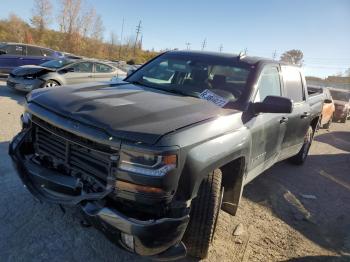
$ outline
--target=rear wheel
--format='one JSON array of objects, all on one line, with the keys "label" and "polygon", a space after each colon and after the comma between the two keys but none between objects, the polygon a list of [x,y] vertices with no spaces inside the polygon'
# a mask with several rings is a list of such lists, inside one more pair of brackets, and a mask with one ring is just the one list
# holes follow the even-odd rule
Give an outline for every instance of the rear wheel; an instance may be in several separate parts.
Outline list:
[{"label": "rear wheel", "polygon": [[298,165],[302,165],[305,161],[307,157],[310,147],[312,143],[314,132],[311,126],[309,126],[308,130],[304,138],[304,142],[302,147],[298,153],[298,154],[290,158],[290,161],[294,164]]},{"label": "rear wheel", "polygon": [[341,123],[346,123],[347,119],[347,115],[346,115],[341,119]]},{"label": "rear wheel", "polygon": [[59,86],[59,83],[53,80],[48,80],[44,83],[43,88],[49,88]]},{"label": "rear wheel", "polygon": [[191,257],[204,258],[207,256],[210,244],[214,234],[218,216],[221,205],[223,193],[221,186],[222,175],[220,170],[218,169],[209,174],[203,181],[199,189],[197,197],[193,200],[190,215],[190,220],[183,239],[187,247],[188,253]]}]

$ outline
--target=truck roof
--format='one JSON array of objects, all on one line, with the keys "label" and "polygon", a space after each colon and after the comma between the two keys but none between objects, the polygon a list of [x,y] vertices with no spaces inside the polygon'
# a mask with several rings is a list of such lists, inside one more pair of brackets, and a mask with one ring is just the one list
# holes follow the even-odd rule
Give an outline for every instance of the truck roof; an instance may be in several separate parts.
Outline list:
[{"label": "truck roof", "polygon": [[290,64],[270,59],[266,58],[259,57],[253,56],[243,56],[235,54],[229,53],[216,52],[206,51],[201,51],[181,50],[176,50],[172,51],[169,51],[169,53],[174,53],[182,55],[200,56],[203,57],[207,56],[208,57],[212,56],[213,57],[218,57],[231,59],[238,60],[238,59],[248,64],[253,65],[254,65],[260,62],[260,63],[264,63],[283,64],[287,65],[296,66]]}]

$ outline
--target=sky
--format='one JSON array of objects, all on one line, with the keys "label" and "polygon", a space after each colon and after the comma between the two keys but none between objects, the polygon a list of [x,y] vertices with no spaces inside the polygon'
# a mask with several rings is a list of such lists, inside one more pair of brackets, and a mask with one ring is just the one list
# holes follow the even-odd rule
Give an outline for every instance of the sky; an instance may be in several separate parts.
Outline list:
[{"label": "sky", "polygon": [[[173,1],[165,0],[85,0],[87,6],[94,7],[102,17],[105,29],[104,33],[105,41],[109,40],[112,31],[120,37],[123,18],[124,18],[124,35],[135,35],[136,27],[139,21],[142,20],[141,29],[143,37],[143,48],[148,49],[162,50],[175,48],[186,49],[186,43],[190,43],[191,50],[201,50],[203,42],[206,38],[205,50],[218,52],[221,45],[223,52],[232,53],[238,53],[246,49],[248,55],[272,58],[275,52],[277,59],[285,50],[300,49],[304,54],[305,74],[323,77],[345,71],[350,65],[350,0],[267,0],[263,1],[255,0],[236,1],[228,0],[218,0],[214,1],[202,0],[177,0]],[[32,13],[33,0],[0,0],[8,4],[0,4],[0,18],[7,18],[11,12],[28,21]],[[59,11],[59,0],[52,0],[54,7],[54,13]],[[53,22],[50,27],[57,29],[57,23]]]}]

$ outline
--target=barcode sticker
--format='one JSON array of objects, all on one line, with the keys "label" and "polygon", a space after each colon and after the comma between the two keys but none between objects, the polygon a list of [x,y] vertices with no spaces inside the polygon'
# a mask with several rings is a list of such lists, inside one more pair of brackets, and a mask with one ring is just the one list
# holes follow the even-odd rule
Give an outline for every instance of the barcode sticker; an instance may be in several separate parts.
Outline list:
[{"label": "barcode sticker", "polygon": [[206,88],[199,96],[200,98],[211,102],[217,105],[217,106],[224,107],[229,101],[226,99],[218,95],[207,89]]}]

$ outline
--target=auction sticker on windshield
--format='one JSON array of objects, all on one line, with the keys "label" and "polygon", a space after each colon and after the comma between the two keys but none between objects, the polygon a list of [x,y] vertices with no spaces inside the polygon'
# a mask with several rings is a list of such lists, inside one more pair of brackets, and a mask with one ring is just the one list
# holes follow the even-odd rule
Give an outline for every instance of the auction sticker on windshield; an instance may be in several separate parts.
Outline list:
[{"label": "auction sticker on windshield", "polygon": [[217,105],[217,106],[224,107],[229,101],[226,99],[218,95],[207,89],[206,88],[199,96],[200,98],[211,102]]}]

